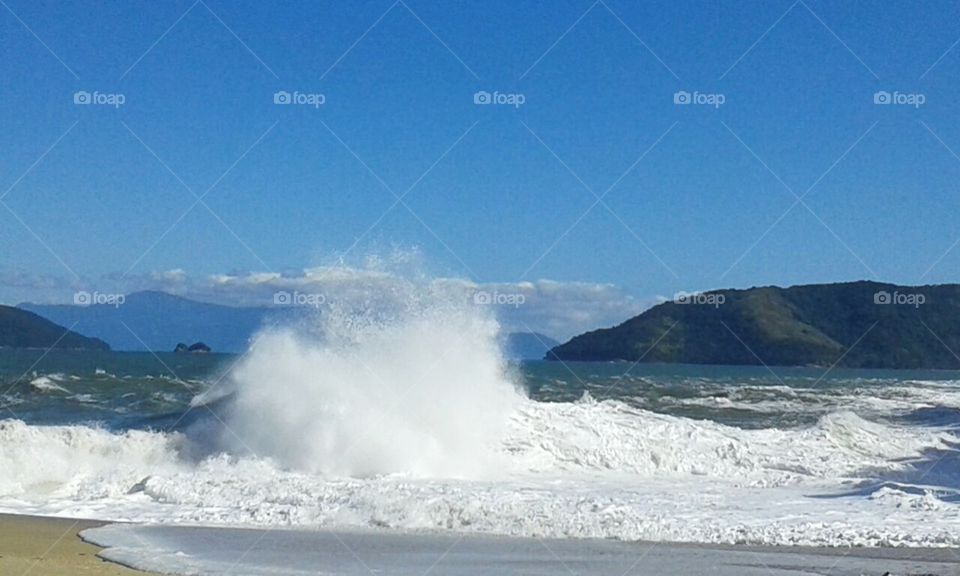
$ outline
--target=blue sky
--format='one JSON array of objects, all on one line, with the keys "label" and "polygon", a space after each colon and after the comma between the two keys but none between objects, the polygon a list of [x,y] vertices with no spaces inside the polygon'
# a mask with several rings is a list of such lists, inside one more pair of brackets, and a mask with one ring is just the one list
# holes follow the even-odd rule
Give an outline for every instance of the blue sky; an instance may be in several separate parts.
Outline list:
[{"label": "blue sky", "polygon": [[[1,302],[67,296],[73,289],[179,269],[191,276],[298,270],[399,247],[418,247],[432,274],[486,282],[550,281],[611,284],[640,300],[683,290],[873,278],[911,284],[957,281],[960,195],[960,100],[958,3],[826,2],[626,2],[621,0],[444,2],[400,1],[285,3],[189,1],[89,3],[5,0],[0,12],[0,120],[0,246]],[[323,105],[276,105],[276,91],[323,94]],[[122,106],[74,104],[76,91],[124,95]],[[522,95],[523,105],[474,104],[476,91]],[[922,96],[922,105],[873,103],[877,91]],[[722,96],[722,105],[673,103],[676,92]]]}]

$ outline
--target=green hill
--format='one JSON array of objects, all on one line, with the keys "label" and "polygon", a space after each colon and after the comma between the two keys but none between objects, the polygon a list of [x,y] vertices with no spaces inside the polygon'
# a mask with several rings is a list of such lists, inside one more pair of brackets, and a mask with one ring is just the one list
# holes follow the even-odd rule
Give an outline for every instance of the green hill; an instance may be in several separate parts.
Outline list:
[{"label": "green hill", "polygon": [[47,348],[72,349],[109,350],[109,346],[101,340],[84,336],[43,318],[36,314],[17,308],[0,305],[0,348],[6,347],[13,348]]},{"label": "green hill", "polygon": [[545,358],[557,360],[606,361],[617,360],[670,363],[767,365],[810,365],[870,368],[919,368],[960,369],[960,284],[912,287],[863,281],[849,283],[711,291],[689,298],[662,303],[616,327],[588,332],[552,349]]}]

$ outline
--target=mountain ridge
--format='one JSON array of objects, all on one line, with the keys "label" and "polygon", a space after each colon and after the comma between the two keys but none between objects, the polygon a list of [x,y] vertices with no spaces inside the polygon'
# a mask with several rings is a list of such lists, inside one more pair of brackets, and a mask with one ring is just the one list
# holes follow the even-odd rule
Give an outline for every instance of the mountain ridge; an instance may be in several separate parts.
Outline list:
[{"label": "mountain ridge", "polygon": [[906,286],[870,281],[840,283],[724,289],[688,295],[662,303],[614,327],[584,333],[550,350],[545,359],[552,360],[661,362],[668,363],[816,366],[838,366],[856,368],[917,368],[960,369],[960,284]]},{"label": "mountain ridge", "polygon": [[29,311],[14,307],[0,305],[0,348],[57,349],[110,350],[109,344],[97,338],[88,337],[51,321],[39,315]]},{"label": "mountain ridge", "polygon": [[[180,342],[203,342],[216,352],[243,353],[248,349],[250,339],[263,327],[299,319],[303,312],[296,307],[255,307],[233,306],[199,301],[156,290],[133,292],[125,296],[120,304],[71,305],[67,304],[50,305],[27,303],[18,304],[17,309],[30,311],[58,323],[74,326],[83,333],[96,335],[116,350],[143,351],[170,351]],[[512,332],[502,335],[501,346],[506,356],[512,360],[539,359],[559,342],[540,333]]]},{"label": "mountain ridge", "polygon": [[156,290],[129,293],[123,298],[122,303],[79,305],[60,304],[52,305],[25,303],[18,304],[18,308],[32,312],[58,323],[75,326],[81,332],[95,335],[107,342],[116,350],[139,351],[171,351],[177,342],[206,342],[215,350],[223,352],[244,352],[252,335],[272,319],[282,314],[282,310],[265,307],[237,307],[198,301]]}]

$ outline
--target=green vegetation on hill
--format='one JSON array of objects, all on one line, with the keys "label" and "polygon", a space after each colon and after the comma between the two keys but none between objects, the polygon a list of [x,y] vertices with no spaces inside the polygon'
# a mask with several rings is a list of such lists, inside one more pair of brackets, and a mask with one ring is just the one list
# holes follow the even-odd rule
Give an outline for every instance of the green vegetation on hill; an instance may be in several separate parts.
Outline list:
[{"label": "green vegetation on hill", "polygon": [[0,347],[21,348],[47,348],[101,350],[109,350],[109,346],[104,342],[95,338],[90,338],[69,330],[29,311],[7,306],[0,306]]},{"label": "green vegetation on hill", "polygon": [[687,300],[662,303],[616,327],[588,332],[550,350],[546,359],[594,361],[617,360],[672,363],[770,365],[810,365],[870,368],[917,368],[960,369],[960,285],[909,287],[862,281],[849,283],[711,291]]}]

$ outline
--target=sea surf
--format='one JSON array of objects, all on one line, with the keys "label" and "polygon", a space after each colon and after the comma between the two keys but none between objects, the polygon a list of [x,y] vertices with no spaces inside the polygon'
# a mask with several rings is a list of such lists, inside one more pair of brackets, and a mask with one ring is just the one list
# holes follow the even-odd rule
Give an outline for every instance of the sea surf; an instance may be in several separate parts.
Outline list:
[{"label": "sea surf", "polygon": [[325,314],[303,326],[262,332],[246,354],[197,357],[148,353],[0,352],[4,418],[0,423],[0,511],[175,525],[316,529],[336,528],[466,533],[534,537],[772,545],[945,547],[960,545],[960,386],[960,375],[946,372],[895,372],[806,368],[675,366],[617,363],[506,362],[500,350],[497,321],[487,313],[431,296],[386,315]]}]

